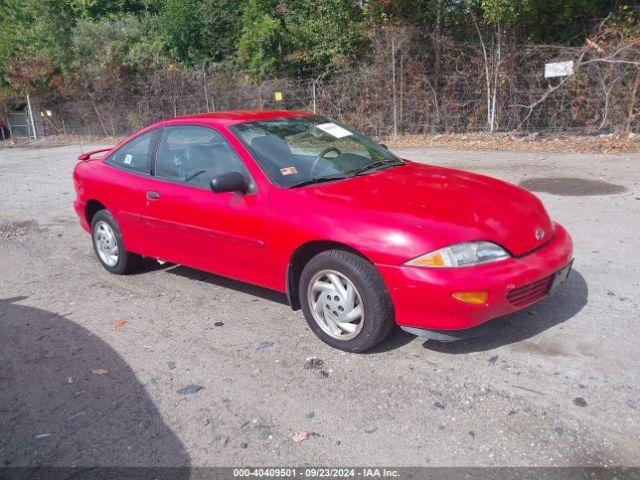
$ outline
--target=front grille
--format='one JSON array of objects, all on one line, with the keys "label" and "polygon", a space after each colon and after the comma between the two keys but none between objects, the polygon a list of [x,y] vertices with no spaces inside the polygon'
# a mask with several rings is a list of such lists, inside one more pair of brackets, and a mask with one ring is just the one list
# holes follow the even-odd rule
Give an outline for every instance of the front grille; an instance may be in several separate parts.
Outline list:
[{"label": "front grille", "polygon": [[520,307],[536,302],[546,296],[551,285],[553,276],[550,276],[534,282],[514,289],[507,294],[507,298],[513,306]]}]

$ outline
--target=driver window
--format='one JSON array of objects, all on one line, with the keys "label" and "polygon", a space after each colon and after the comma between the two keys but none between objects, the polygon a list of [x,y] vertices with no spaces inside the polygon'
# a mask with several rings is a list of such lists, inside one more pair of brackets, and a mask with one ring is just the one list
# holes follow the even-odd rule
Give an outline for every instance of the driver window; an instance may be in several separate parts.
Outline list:
[{"label": "driver window", "polygon": [[208,127],[196,126],[172,126],[166,127],[159,145],[155,165],[155,176],[165,179],[201,188],[209,189],[211,180],[215,176],[230,172],[237,172],[249,177],[242,161],[220,133]]}]

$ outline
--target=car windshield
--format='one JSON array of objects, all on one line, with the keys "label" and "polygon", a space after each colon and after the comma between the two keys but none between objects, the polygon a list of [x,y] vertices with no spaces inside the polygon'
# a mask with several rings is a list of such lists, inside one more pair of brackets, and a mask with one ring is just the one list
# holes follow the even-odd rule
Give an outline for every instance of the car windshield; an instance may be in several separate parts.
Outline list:
[{"label": "car windshield", "polygon": [[235,125],[230,128],[250,150],[268,176],[276,185],[284,187],[294,187],[358,175],[404,163],[385,148],[378,145],[370,139],[340,124],[324,117],[315,115],[272,119]]}]

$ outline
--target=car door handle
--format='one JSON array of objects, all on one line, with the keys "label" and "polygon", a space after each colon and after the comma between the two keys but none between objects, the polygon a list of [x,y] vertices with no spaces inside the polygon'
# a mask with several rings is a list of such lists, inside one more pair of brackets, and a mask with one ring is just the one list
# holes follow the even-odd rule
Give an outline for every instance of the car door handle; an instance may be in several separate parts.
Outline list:
[{"label": "car door handle", "polygon": [[146,194],[147,199],[158,199],[160,198],[160,194],[158,192],[154,191],[148,191]]}]

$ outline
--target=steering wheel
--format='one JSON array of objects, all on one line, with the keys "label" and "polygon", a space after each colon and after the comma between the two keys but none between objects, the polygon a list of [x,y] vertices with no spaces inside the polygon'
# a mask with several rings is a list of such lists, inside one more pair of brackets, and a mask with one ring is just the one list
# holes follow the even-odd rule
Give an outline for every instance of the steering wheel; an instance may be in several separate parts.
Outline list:
[{"label": "steering wheel", "polygon": [[320,160],[324,160],[325,155],[331,151],[335,152],[338,156],[342,155],[341,150],[335,147],[327,147],[318,154],[309,170],[309,176],[313,178],[316,174],[315,170],[318,168]]}]

